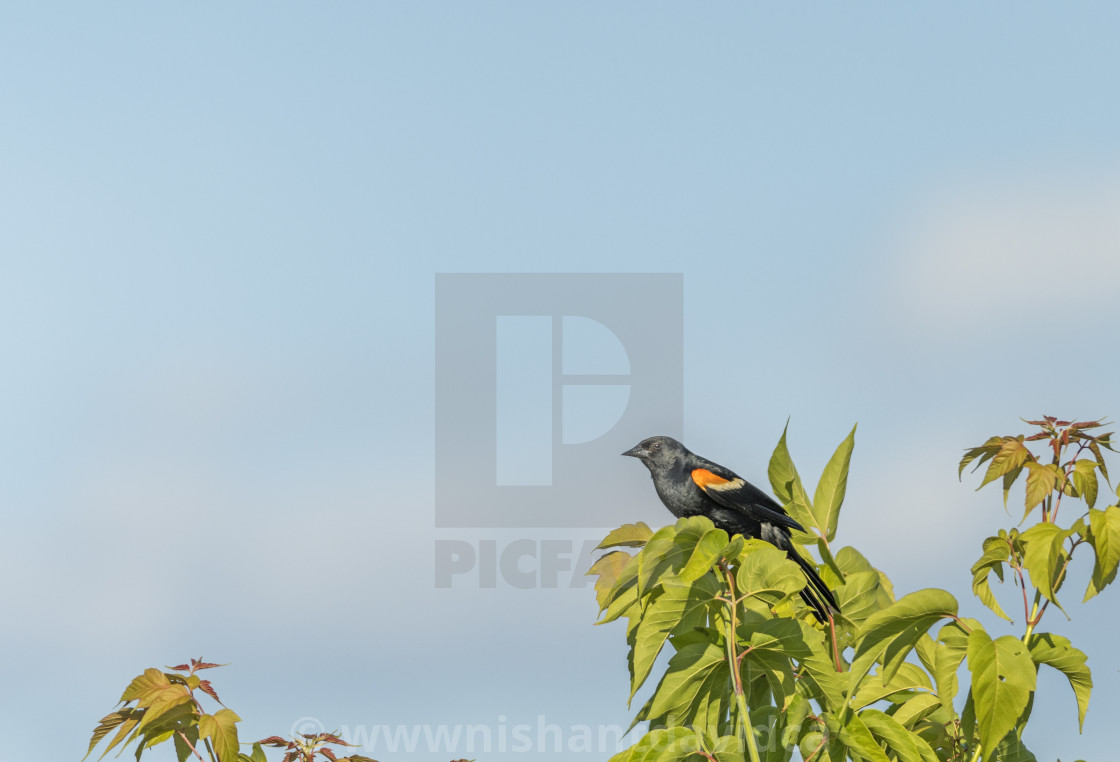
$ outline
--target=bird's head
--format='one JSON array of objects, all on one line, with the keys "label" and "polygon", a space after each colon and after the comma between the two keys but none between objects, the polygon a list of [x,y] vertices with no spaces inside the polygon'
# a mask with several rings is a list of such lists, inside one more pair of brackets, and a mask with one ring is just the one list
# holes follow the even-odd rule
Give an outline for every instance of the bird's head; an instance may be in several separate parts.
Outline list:
[{"label": "bird's head", "polygon": [[689,452],[679,441],[667,436],[655,436],[642,440],[639,444],[622,454],[626,456],[636,457],[652,470],[659,467],[666,468]]}]

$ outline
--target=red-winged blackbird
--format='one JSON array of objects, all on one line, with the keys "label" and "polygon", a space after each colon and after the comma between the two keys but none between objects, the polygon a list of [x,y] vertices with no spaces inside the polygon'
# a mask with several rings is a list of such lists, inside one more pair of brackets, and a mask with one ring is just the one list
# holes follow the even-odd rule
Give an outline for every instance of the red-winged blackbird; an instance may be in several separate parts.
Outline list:
[{"label": "red-winged blackbird", "polygon": [[801,596],[820,622],[830,617],[829,607],[839,613],[839,607],[832,593],[819,575],[815,567],[798,554],[790,538],[790,529],[804,530],[799,523],[792,519],[774,499],[730,470],[693,453],[675,439],[665,436],[655,436],[644,440],[622,455],[636,457],[650,470],[657,494],[675,517],[705,516],[731,536],[739,534],[749,538],[760,538],[787,552],[788,557],[800,566],[810,584],[801,591]]}]

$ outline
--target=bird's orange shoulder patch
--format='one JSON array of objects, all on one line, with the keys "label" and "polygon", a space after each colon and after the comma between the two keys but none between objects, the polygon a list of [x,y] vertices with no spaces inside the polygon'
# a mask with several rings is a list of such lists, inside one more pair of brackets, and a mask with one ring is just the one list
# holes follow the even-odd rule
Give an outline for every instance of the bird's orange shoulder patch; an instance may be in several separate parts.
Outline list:
[{"label": "bird's orange shoulder patch", "polygon": [[691,473],[692,478],[696,484],[706,491],[712,490],[722,492],[736,489],[744,485],[742,478],[726,479],[706,469],[694,469]]},{"label": "bird's orange shoulder patch", "polygon": [[698,468],[691,471],[691,476],[695,483],[703,489],[728,483],[729,480],[723,478],[706,469]]}]

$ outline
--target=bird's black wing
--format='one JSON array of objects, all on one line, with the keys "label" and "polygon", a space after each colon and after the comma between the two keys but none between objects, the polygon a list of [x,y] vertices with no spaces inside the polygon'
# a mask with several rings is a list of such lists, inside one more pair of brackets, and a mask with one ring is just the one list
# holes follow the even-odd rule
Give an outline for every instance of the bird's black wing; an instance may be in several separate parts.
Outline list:
[{"label": "bird's black wing", "polygon": [[786,514],[778,503],[755,486],[731,472],[715,464],[706,463],[705,467],[693,468],[690,474],[693,481],[714,501],[720,505],[741,513],[758,522],[771,524],[801,531],[805,531],[801,525]]}]

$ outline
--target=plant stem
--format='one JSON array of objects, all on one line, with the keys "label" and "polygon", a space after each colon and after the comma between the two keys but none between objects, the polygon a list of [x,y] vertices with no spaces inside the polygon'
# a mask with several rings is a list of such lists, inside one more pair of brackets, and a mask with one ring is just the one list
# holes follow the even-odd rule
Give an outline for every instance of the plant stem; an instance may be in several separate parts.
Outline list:
[{"label": "plant stem", "polygon": [[[210,742],[209,738],[204,738],[203,741],[209,756],[213,762],[218,762],[216,755]],[[191,700],[199,714],[200,718],[205,713],[198,700],[191,691]]]},{"label": "plant stem", "polygon": [[822,740],[814,750],[804,762],[811,762],[824,747],[827,741],[827,736],[822,734]]},{"label": "plant stem", "polygon": [[1020,565],[1014,565],[1013,567],[1017,574],[1023,598],[1024,614],[1024,620],[1029,627],[1031,617],[1027,595],[1025,579]]},{"label": "plant stem", "polygon": [[190,742],[186,735],[182,731],[178,731],[179,736],[180,736],[186,745],[190,748],[192,752],[201,762],[205,762],[205,761],[198,752],[195,748]]},{"label": "plant stem", "polygon": [[737,603],[734,578],[726,564],[721,561],[720,566],[725,575],[730,592],[728,604],[729,616],[727,623],[727,631],[725,636],[729,667],[731,671],[739,716],[738,731],[747,748],[751,762],[761,762],[755,738],[743,685],[739,658],[736,652],[737,634]]},{"label": "plant stem", "polygon": [[760,762],[759,752],[754,735],[754,729],[750,717],[745,695],[743,692],[740,683],[740,687],[736,694],[736,699],[741,717],[742,723],[740,727],[740,731],[745,737],[747,747],[751,762]]},{"label": "plant stem", "polygon": [[1041,617],[1039,614],[1039,608],[1041,597],[1041,593],[1036,589],[1033,603],[1031,611],[1027,621],[1027,625],[1023,640],[1024,644],[1028,642],[1038,621]]}]

